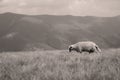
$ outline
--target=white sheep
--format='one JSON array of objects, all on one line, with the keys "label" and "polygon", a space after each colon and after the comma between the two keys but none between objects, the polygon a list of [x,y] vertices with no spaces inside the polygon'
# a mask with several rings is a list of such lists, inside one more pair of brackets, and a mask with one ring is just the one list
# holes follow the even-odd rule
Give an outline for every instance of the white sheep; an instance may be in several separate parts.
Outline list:
[{"label": "white sheep", "polygon": [[72,50],[82,53],[84,51],[91,53],[96,52],[96,53],[101,52],[101,50],[98,46],[98,44],[97,46],[94,42],[90,41],[82,41],[84,42],[79,42],[75,44],[69,46],[69,52],[73,51]]}]

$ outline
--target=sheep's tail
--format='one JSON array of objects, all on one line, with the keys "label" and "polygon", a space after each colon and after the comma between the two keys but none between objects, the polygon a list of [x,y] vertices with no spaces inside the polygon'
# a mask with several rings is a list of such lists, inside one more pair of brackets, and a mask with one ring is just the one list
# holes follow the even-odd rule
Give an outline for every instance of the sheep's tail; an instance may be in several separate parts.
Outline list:
[{"label": "sheep's tail", "polygon": [[101,50],[97,45],[95,46],[97,51],[101,52]]}]

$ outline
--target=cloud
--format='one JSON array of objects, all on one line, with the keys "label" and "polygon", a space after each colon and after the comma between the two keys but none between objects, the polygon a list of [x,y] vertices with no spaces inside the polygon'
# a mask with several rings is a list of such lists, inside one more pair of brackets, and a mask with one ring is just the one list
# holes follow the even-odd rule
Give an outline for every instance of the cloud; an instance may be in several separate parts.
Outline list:
[{"label": "cloud", "polygon": [[111,16],[120,15],[120,0],[30,0],[32,1],[28,0],[0,0],[0,10],[1,14],[3,12],[13,12],[27,14],[48,14],[65,15],[70,15],[85,16],[89,15],[90,16]]},{"label": "cloud", "polygon": [[71,9],[71,13],[75,15],[80,15],[78,14],[83,15],[92,15],[95,16],[93,15],[98,16],[109,16],[116,15],[120,14],[120,4],[119,6],[120,2],[119,0],[75,0],[77,1],[72,4],[74,5],[70,5],[69,8]]}]

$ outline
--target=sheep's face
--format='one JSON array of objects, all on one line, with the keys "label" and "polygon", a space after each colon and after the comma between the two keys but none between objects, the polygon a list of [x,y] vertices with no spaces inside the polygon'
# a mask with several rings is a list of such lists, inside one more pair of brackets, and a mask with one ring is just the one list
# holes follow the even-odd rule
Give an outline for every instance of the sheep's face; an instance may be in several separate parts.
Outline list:
[{"label": "sheep's face", "polygon": [[70,53],[73,49],[74,51],[74,48],[71,44],[69,47],[69,51]]}]

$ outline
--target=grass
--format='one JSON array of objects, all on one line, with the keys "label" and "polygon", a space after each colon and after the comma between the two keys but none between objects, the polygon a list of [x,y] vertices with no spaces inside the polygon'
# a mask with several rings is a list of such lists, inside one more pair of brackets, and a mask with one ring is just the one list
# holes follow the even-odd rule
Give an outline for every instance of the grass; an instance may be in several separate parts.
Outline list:
[{"label": "grass", "polygon": [[0,54],[0,80],[120,80],[120,49],[111,49],[109,50],[102,50],[104,51],[100,54],[94,53],[90,54],[86,53],[82,53],[82,54],[74,52],[70,53],[68,51],[64,50],[58,51],[60,50],[52,51],[43,51],[25,52],[8,52],[4,53],[4,52]]}]

